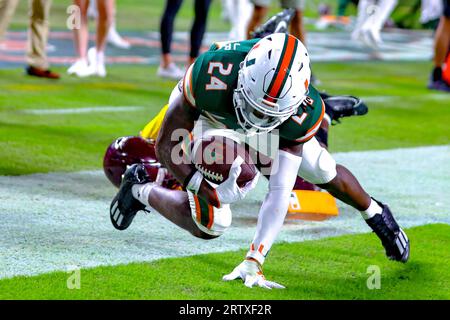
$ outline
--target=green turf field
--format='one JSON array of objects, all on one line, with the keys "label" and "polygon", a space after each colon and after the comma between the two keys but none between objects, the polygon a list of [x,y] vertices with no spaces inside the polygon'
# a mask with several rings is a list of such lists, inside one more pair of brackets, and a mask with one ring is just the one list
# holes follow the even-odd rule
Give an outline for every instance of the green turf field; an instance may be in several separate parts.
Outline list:
[{"label": "green turf field", "polygon": [[[20,69],[0,70],[0,149],[4,151],[0,161],[0,175],[14,175],[37,172],[70,171],[100,168],[102,156],[106,145],[119,136],[137,134],[165,103],[175,83],[157,78],[155,68],[144,66],[110,66],[107,79],[81,79],[66,77],[57,82],[45,81],[24,76]],[[335,94],[351,94],[367,98],[370,109],[368,116],[351,119],[343,119],[344,124],[331,127],[330,151],[370,150],[445,144],[450,143],[450,104],[446,94],[425,90],[425,77],[430,67],[428,63],[411,62],[391,63],[316,63],[313,68],[323,83],[319,88]],[[141,106],[145,108],[131,111],[72,114],[29,114],[34,109],[94,108],[104,106]],[[55,68],[63,74],[64,68]]]},{"label": "green turf field", "polygon": [[[81,290],[68,290],[66,284],[69,274],[62,272],[0,280],[0,299],[51,299],[248,299],[450,299],[450,280],[447,266],[450,261],[448,246],[450,226],[441,224],[412,228],[408,233],[412,243],[412,259],[405,265],[388,261],[384,256],[382,248],[373,234],[352,235],[315,241],[275,245],[265,265],[266,276],[285,285],[288,289],[280,291],[250,290],[237,281],[232,283],[221,283],[221,276],[230,271],[243,257],[244,251],[159,260],[154,262],[95,268],[81,271]],[[137,133],[166,101],[174,82],[159,80],[155,75],[155,68],[143,66],[110,66],[107,79],[81,79],[66,77],[56,82],[25,77],[20,69],[0,70],[0,175],[18,175],[38,172],[75,171],[87,169],[100,170],[103,153],[107,144],[118,136]],[[331,129],[330,147],[332,151],[372,150],[450,144],[450,105],[447,95],[425,90],[424,76],[430,68],[428,63],[407,62],[395,63],[315,63],[314,70],[323,83],[320,88],[331,93],[359,95],[367,99],[370,109],[368,116],[349,119]],[[369,290],[366,285],[369,265],[377,265],[381,271],[381,290]],[[132,111],[73,113],[64,114],[60,111],[99,107],[144,107]],[[63,73],[64,68],[55,68]]]},{"label": "green turf field", "polygon": [[[231,299],[450,299],[450,274],[447,267],[450,262],[450,253],[448,246],[450,239],[450,225],[437,224],[413,228],[407,231],[411,240],[412,256],[407,264],[389,261],[385,258],[378,240],[373,234],[352,235],[293,244],[276,244],[265,266],[265,275],[285,285],[287,290],[268,290],[260,288],[247,289],[240,281],[226,283],[221,281],[221,276],[231,271],[244,255],[244,251],[193,256],[188,258],[166,259],[154,262],[80,270],[80,289],[68,289],[67,283],[72,273],[59,272],[32,277],[19,277],[0,281],[0,299],[222,299],[226,300]],[[380,289],[369,289],[367,283],[373,266],[380,269]]]}]

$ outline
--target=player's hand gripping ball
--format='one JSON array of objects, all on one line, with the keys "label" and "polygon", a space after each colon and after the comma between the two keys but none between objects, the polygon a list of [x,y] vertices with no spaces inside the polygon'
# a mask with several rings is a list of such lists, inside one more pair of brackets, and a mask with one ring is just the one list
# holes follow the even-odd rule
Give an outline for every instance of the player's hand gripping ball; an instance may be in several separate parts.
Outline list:
[{"label": "player's hand gripping ball", "polygon": [[236,181],[239,187],[243,187],[257,176],[257,170],[253,162],[249,152],[245,147],[229,138],[218,136],[208,136],[194,140],[191,144],[191,160],[198,171],[202,173],[203,177],[214,184],[220,184],[227,179],[233,162],[239,157],[243,159],[241,166],[241,171]]}]

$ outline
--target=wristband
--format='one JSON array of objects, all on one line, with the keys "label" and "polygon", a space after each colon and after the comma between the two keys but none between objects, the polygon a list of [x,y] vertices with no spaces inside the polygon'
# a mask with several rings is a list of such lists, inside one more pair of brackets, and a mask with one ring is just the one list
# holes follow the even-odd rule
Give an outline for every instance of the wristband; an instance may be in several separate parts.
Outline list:
[{"label": "wristband", "polygon": [[247,252],[246,259],[253,259],[255,260],[262,266],[265,260],[265,256],[258,250],[254,250],[253,245],[252,245],[251,249]]},{"label": "wristband", "polygon": [[198,171],[194,171],[196,172],[193,174],[186,187],[186,189],[197,195],[201,185],[203,179],[203,175]]}]

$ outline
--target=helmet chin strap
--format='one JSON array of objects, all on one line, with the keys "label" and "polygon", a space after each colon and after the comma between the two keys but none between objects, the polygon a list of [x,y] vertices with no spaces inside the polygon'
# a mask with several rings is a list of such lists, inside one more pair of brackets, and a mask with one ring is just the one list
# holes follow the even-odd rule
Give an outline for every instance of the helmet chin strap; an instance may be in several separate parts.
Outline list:
[{"label": "helmet chin strap", "polygon": [[239,124],[244,131],[248,135],[252,135],[265,133],[269,132],[281,124],[285,120],[290,117],[286,117],[283,121],[280,119],[276,119],[276,122],[268,127],[267,128],[260,126],[253,122],[251,120],[247,115],[244,106],[245,100],[241,92],[242,89],[235,89],[233,96],[233,100],[235,109],[236,116]]}]

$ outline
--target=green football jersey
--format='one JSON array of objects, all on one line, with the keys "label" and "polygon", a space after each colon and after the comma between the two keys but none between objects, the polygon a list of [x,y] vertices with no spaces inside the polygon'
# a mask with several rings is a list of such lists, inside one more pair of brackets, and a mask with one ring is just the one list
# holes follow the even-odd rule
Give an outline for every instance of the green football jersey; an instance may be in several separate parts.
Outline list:
[{"label": "green football jersey", "polygon": [[[198,57],[194,64],[189,67],[183,81],[183,91],[185,98],[192,107],[196,108],[199,113],[222,123],[230,129],[240,129],[233,105],[233,93],[237,86],[240,63],[244,61],[246,56],[259,39],[253,39],[244,41],[215,43],[205,52]],[[278,127],[280,137],[286,140],[302,143],[307,141],[313,137],[318,129],[324,115],[325,107],[319,93],[313,86],[309,85],[306,99],[296,113]]]}]

